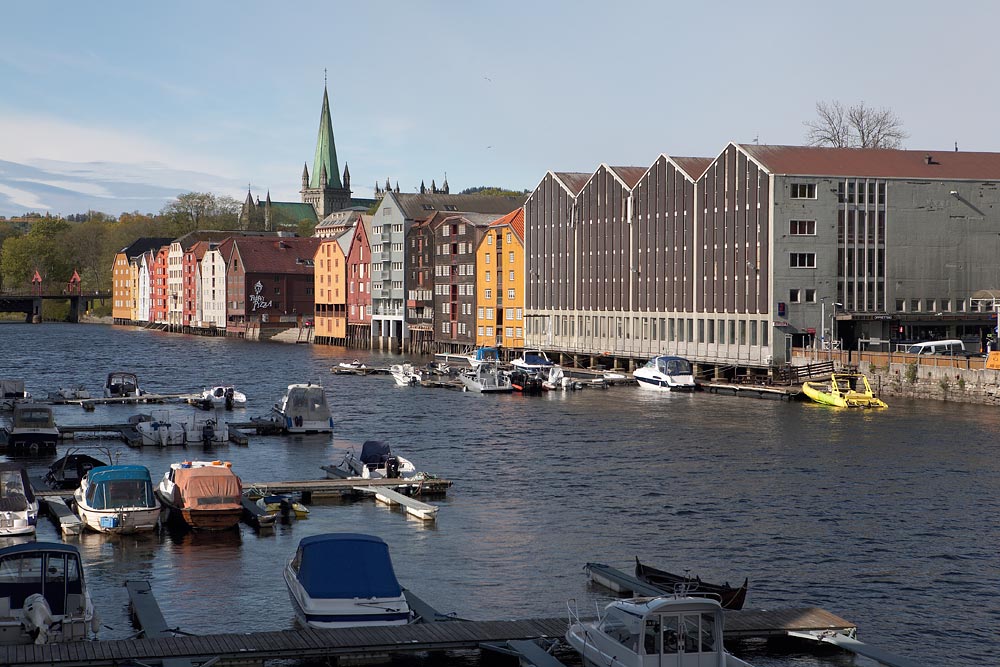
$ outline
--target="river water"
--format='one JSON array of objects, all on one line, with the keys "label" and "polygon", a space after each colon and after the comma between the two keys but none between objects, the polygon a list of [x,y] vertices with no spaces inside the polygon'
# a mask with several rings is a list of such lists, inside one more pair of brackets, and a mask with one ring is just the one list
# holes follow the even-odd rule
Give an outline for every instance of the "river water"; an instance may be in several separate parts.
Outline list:
[{"label": "river water", "polygon": [[[597,560],[630,571],[635,556],[667,570],[693,572],[710,581],[751,579],[748,608],[821,606],[859,625],[859,639],[927,665],[998,665],[1000,610],[995,598],[1000,579],[1000,411],[990,406],[894,400],[887,412],[839,411],[809,404],[712,395],[662,395],[629,387],[547,394],[541,397],[487,396],[448,390],[396,387],[389,376],[333,376],[330,366],[356,357],[371,365],[388,365],[399,357],[342,348],[204,338],[101,325],[1,324],[0,377],[24,378],[33,395],[82,384],[98,396],[108,371],[134,371],[148,392],[194,392],[217,383],[234,383],[250,401],[233,419],[264,415],[290,382],[318,381],[326,387],[337,427],[334,436],[251,437],[249,447],[130,449],[119,442],[87,440],[60,445],[58,456],[74,445],[111,447],[118,462],[146,465],[156,481],[173,461],[195,458],[228,459],[245,483],[320,478],[322,464],[335,463],[367,439],[384,439],[421,469],[454,481],[435,526],[369,501],[314,503],[310,517],[262,535],[242,524],[237,534],[174,532],[119,538],[87,533],[77,539],[107,639],[130,636],[125,580],[149,579],[168,624],[196,634],[292,628],[293,612],[280,571],[303,536],[332,531],[370,532],[387,540],[399,580],[441,611],[479,620],[563,616],[570,598],[587,614],[609,594],[588,582],[582,565]],[[742,655],[757,666],[874,664],[831,649],[750,645]],[[90,414],[73,405],[55,407],[58,424],[120,423],[146,406],[99,406]],[[61,539],[50,521],[41,520],[37,539]],[[41,476],[53,458],[28,460],[32,476]]]}]

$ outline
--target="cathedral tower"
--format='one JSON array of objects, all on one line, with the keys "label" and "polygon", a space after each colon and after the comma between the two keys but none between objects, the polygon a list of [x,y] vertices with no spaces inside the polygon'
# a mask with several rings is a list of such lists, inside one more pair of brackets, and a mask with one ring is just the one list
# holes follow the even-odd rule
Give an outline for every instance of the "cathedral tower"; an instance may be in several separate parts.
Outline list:
[{"label": "cathedral tower", "polygon": [[309,203],[315,208],[318,220],[323,220],[331,213],[351,206],[351,192],[349,182],[349,174],[345,164],[344,179],[342,183],[337,157],[328,98],[327,89],[325,85],[313,167],[310,175],[307,165],[303,168],[301,196],[303,203]]}]

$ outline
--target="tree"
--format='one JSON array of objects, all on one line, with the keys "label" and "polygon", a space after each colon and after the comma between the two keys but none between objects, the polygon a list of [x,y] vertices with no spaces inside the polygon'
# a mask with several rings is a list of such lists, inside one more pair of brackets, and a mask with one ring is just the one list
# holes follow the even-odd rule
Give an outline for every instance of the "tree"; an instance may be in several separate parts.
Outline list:
[{"label": "tree", "polygon": [[520,196],[529,192],[528,190],[521,191],[517,191],[495,186],[479,186],[466,189],[458,193],[463,195],[470,194],[475,194],[487,196]]},{"label": "tree", "polygon": [[237,226],[240,203],[234,198],[227,196],[218,196],[211,193],[190,192],[178,195],[175,200],[164,207],[161,212],[163,216],[177,225],[179,232],[184,233],[200,229],[233,229]]},{"label": "tree", "polygon": [[70,228],[70,224],[59,218],[44,218],[32,222],[30,230],[24,236],[7,238],[4,242],[0,259],[0,270],[3,274],[4,284],[10,286],[27,287],[36,268],[46,282],[65,283],[69,279],[72,273],[61,238]]},{"label": "tree", "polygon": [[816,102],[817,120],[804,122],[807,129],[807,141],[814,146],[867,148],[899,148],[909,135],[903,130],[902,120],[890,109],[869,107],[863,102],[845,108],[839,101],[827,102]]}]

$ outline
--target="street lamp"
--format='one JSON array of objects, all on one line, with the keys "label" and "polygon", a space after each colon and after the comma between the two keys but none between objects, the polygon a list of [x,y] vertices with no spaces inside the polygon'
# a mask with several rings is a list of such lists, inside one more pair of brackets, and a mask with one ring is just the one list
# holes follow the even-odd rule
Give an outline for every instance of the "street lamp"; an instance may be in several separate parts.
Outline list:
[{"label": "street lamp", "polygon": [[831,327],[831,352],[832,350],[834,341],[838,340],[837,335],[837,312],[838,308],[843,308],[845,304],[838,302],[833,302],[833,313]]}]

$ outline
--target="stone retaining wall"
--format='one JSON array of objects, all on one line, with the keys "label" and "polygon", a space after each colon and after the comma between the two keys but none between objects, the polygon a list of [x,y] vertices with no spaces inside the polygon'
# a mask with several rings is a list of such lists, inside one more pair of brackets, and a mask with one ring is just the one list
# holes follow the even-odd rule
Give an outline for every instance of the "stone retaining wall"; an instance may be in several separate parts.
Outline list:
[{"label": "stone retaining wall", "polygon": [[864,361],[858,369],[866,374],[874,392],[883,397],[901,396],[907,398],[939,400],[992,405],[1000,404],[1000,371],[981,369],[965,369],[923,366],[912,364],[893,364],[886,366],[876,366]]}]

